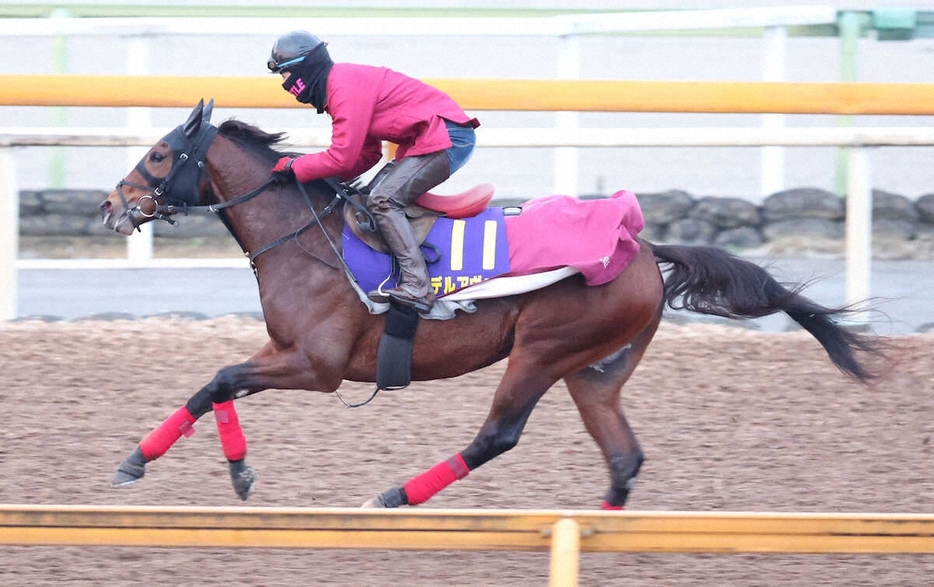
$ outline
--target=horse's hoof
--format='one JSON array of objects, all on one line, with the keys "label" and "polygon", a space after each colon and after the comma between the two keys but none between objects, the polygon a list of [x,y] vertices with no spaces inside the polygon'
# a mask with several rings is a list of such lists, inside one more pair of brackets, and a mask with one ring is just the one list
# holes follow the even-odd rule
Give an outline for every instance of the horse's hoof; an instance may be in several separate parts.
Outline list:
[{"label": "horse's hoof", "polygon": [[245,502],[253,492],[256,479],[255,471],[253,467],[245,463],[245,460],[241,460],[229,462],[229,468],[233,486],[236,494]]},{"label": "horse's hoof", "polygon": [[386,491],[380,495],[365,502],[361,507],[364,508],[397,508],[404,505],[408,505],[408,500],[406,495],[404,489],[400,487],[396,487]]},{"label": "horse's hoof", "polygon": [[145,470],[146,460],[138,446],[135,451],[120,464],[112,480],[112,486],[116,487],[125,486],[136,482],[145,475]]}]

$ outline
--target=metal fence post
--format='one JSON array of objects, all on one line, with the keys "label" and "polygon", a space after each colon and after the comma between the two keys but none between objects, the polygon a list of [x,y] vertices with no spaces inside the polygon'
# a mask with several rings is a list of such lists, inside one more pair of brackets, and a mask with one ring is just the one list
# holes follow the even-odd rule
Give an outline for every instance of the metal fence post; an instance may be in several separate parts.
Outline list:
[{"label": "metal fence post", "polygon": [[[138,264],[145,264],[153,258],[153,228],[155,223],[151,222],[141,225],[139,232],[134,233],[127,238],[127,257],[129,261]],[[131,75],[144,75],[148,73],[149,67],[149,37],[129,39],[127,54],[127,72]],[[127,109],[127,126],[136,131],[142,131],[151,128],[151,108],[143,107],[132,107]],[[149,150],[145,147],[132,147],[127,150],[127,170],[132,169],[137,163]]]},{"label": "metal fence post", "polygon": [[[778,82],[786,80],[787,28],[782,26],[775,26],[765,28],[763,38],[764,52],[763,75],[763,81]],[[775,146],[762,147],[760,154],[760,195],[762,199],[774,193],[784,189],[785,147]],[[784,115],[771,113],[762,115],[762,127],[770,129],[776,129],[784,127]]]},{"label": "metal fence post", "polygon": [[[840,82],[855,82],[857,78],[858,44],[863,24],[860,16],[852,11],[841,12],[838,18],[838,24],[840,44]],[[842,195],[846,193],[848,181],[849,147],[838,147],[834,182],[836,194]],[[837,126],[854,126],[854,117],[850,115],[842,115],[837,117]]]},{"label": "metal fence post", "polygon": [[[66,147],[57,146],[50,149],[49,156],[49,179],[48,184],[50,188],[59,189],[66,187],[67,170]],[[68,73],[69,69],[68,47],[69,41],[67,35],[62,35],[51,38],[52,68],[55,73]],[[50,125],[56,127],[67,127],[67,111],[65,107],[59,106],[50,108]],[[51,19],[66,19],[71,16],[66,9],[57,8],[51,12]]]},{"label": "metal fence post", "polygon": [[[848,164],[845,231],[846,247],[846,304],[862,304],[870,297],[871,260],[872,256],[872,200],[868,149],[864,147],[852,147],[849,151]],[[864,310],[854,315],[853,321],[858,324],[866,323],[866,315]]]},{"label": "metal fence post", "polygon": [[13,148],[0,146],[0,320],[11,320],[17,317],[17,277],[15,263],[18,253],[18,242],[19,224],[18,220],[19,198],[14,169]]},{"label": "metal fence post", "polygon": [[[559,147],[554,149],[554,194],[578,196],[578,150],[574,147]],[[576,35],[572,34],[561,37],[557,68],[557,79],[575,80],[580,78],[580,40]],[[572,131],[578,127],[578,113],[574,111],[561,111],[556,113],[555,129]]]}]

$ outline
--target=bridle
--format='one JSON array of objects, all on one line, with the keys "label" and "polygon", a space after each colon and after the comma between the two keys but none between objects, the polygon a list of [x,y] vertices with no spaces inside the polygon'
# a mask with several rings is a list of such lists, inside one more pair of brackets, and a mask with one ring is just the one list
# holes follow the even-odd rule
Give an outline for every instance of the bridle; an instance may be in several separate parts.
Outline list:
[{"label": "bridle", "polygon": [[[200,189],[207,152],[217,133],[217,128],[210,124],[202,124],[193,137],[187,136],[183,126],[177,127],[163,139],[168,145],[174,156],[172,166],[168,174],[162,178],[155,177],[145,168],[146,156],[141,159],[134,168],[146,181],[146,185],[122,180],[117,183],[116,189],[134,229],[140,231],[141,223],[137,222],[137,217],[154,218],[168,222],[173,225],[177,222],[170,216],[189,207],[200,207]],[[138,198],[136,206],[130,207],[122,190],[125,185],[150,192]],[[150,213],[144,211],[141,204],[149,199],[154,205],[154,211]]]},{"label": "bridle", "polygon": [[[190,137],[183,126],[177,127],[163,139],[174,154],[172,167],[164,178],[153,177],[145,167],[146,156],[138,162],[134,169],[147,181],[146,185],[122,180],[115,186],[134,229],[140,231],[139,217],[163,220],[173,225],[178,223],[171,216],[180,212],[188,214],[190,210],[205,209],[219,215],[230,231],[230,226],[224,216],[220,214],[223,210],[250,200],[279,182],[276,177],[271,177],[263,184],[251,191],[224,202],[206,205],[199,202],[207,152],[219,130],[210,123],[202,123],[199,129]],[[345,271],[353,277],[337,245],[322,225],[322,220],[331,215],[342,200],[358,204],[368,216],[370,211],[349,197],[354,188],[332,179],[324,179],[326,183],[335,191],[335,196],[321,212],[316,211],[304,185],[295,181],[312,214],[312,219],[299,229],[275,239],[251,252],[243,249],[252,266],[258,256],[282,244],[298,237],[314,226],[319,226],[342,267],[335,266],[302,247],[305,252],[332,268]],[[124,185],[149,192],[139,198],[135,206],[131,208],[123,192]],[[154,212],[148,213],[142,209],[142,203],[149,199],[154,205]]]}]

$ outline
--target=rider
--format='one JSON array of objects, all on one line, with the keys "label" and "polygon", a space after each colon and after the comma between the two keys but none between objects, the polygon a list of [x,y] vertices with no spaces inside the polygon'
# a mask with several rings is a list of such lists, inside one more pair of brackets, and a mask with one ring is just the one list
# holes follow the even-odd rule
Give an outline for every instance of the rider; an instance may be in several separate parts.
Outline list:
[{"label": "rider", "polygon": [[[294,158],[282,157],[272,169],[274,174],[293,174],[301,182],[331,177],[351,179],[372,168],[382,157],[382,140],[398,144],[395,159],[377,175],[382,177],[369,193],[368,204],[384,239],[398,261],[400,276],[397,287],[381,291],[384,295],[422,312],[429,311],[435,299],[423,254],[414,238],[403,209],[419,196],[446,180],[469,159],[474,149],[477,119],[471,118],[445,93],[422,82],[387,68],[332,62],[324,42],[306,31],[293,31],[280,36],[273,46],[267,66],[272,73],[280,73],[284,80],[282,87],[300,102],[314,106],[319,114],[325,112],[332,118],[332,140],[327,150]],[[379,298],[378,292],[371,292],[371,297]]]}]

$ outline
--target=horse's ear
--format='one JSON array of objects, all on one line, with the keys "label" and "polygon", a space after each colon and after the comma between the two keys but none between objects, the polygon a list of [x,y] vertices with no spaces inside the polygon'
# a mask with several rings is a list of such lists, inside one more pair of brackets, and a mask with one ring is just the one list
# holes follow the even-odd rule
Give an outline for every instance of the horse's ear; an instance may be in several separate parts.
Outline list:
[{"label": "horse's ear", "polygon": [[204,108],[202,116],[202,123],[209,123],[212,115],[214,104],[213,97]]},{"label": "horse's ear", "polygon": [[183,126],[184,133],[187,137],[191,137],[200,129],[202,121],[204,106],[204,100],[202,99],[194,109],[186,122]]}]

